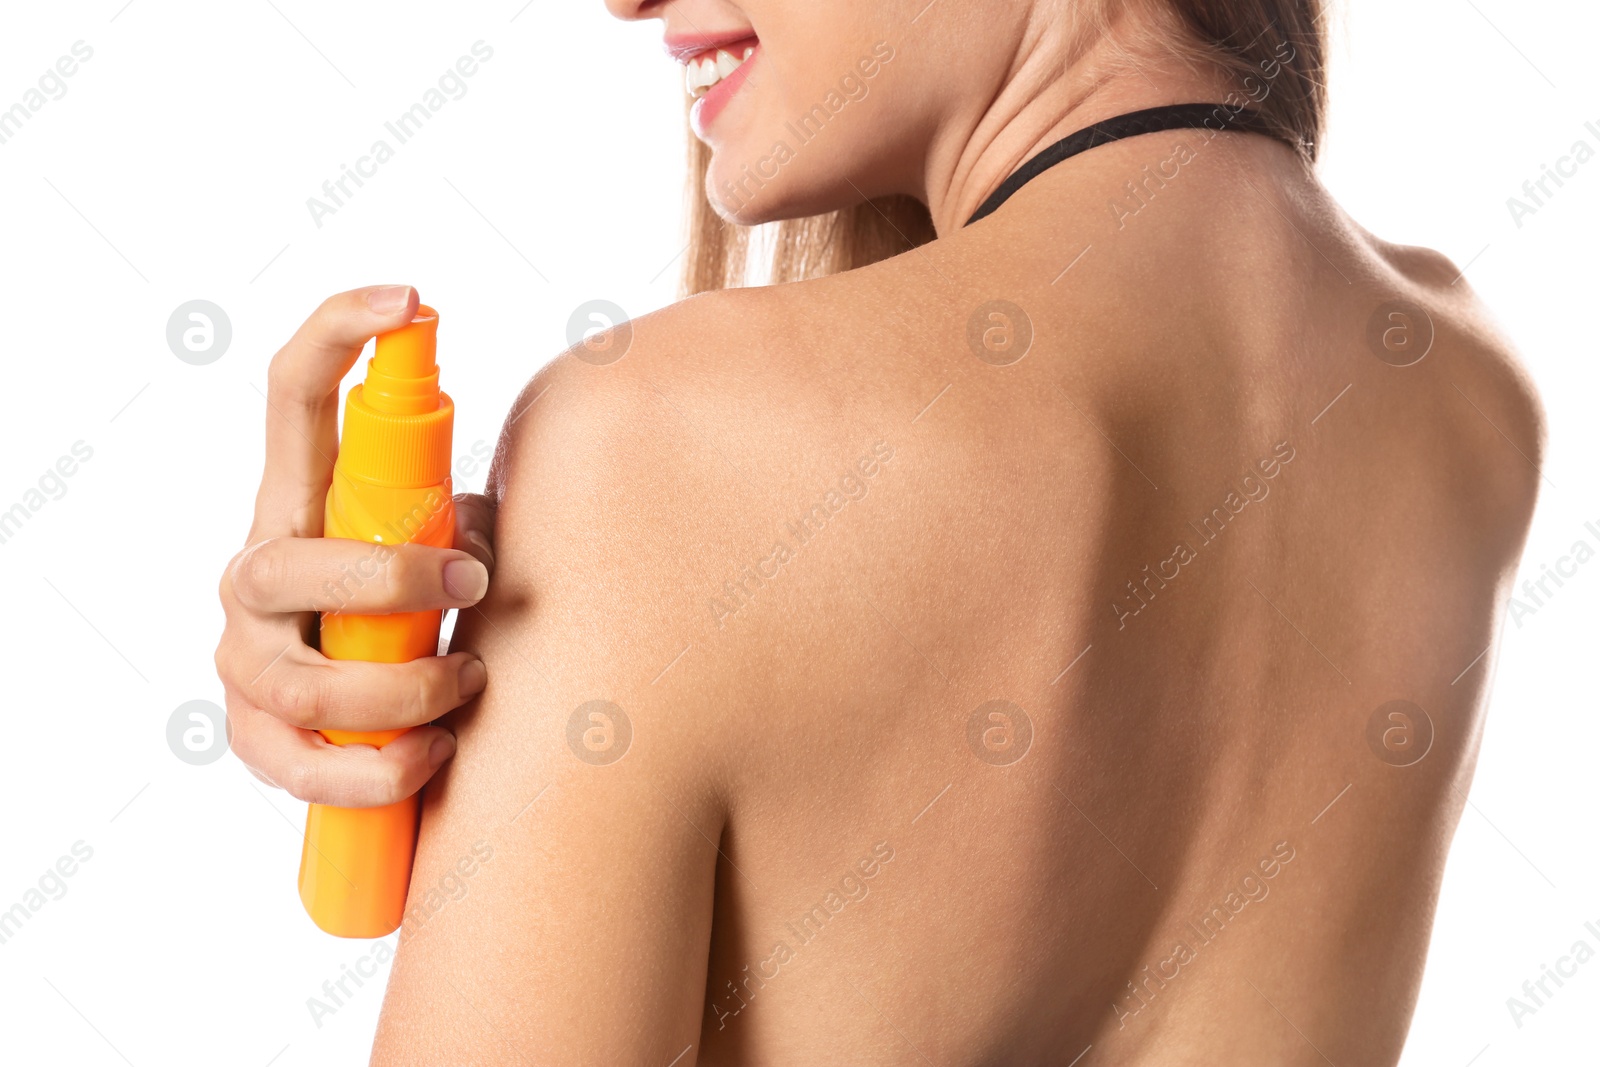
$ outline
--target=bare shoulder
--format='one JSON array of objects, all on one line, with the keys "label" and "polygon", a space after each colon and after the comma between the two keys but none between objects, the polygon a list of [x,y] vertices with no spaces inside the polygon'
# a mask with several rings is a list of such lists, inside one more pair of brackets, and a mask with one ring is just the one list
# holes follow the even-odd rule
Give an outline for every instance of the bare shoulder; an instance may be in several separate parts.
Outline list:
[{"label": "bare shoulder", "polygon": [[[791,471],[774,467],[782,454],[794,455],[796,437],[820,446],[846,422],[873,423],[876,403],[893,403],[896,367],[904,364],[902,339],[885,330],[863,338],[861,281],[871,270],[811,282],[704,293],[639,318],[560,355],[532,378],[508,413],[490,477],[489,494],[501,505],[517,506],[520,486],[541,483],[538,494],[548,500],[549,479],[577,487],[583,499],[642,509],[684,503],[687,492],[726,492],[728,482],[756,491],[779,484]],[[698,522],[699,510],[673,525]]]},{"label": "bare shoulder", "polygon": [[[772,321],[772,310],[780,304],[745,290],[700,295],[621,325],[563,352],[532,377],[507,413],[489,480],[489,494],[498,507],[535,508],[552,515],[559,501],[642,511],[665,505],[677,487],[738,472],[738,466],[724,450],[736,444],[728,422],[735,411],[758,397],[771,400],[772,339],[784,337],[783,323]],[[729,355],[746,357],[742,368]]]},{"label": "bare shoulder", "polygon": [[[1397,374],[1413,374],[1408,359],[1418,358],[1409,388],[1396,396],[1411,406],[1411,421],[1431,428],[1437,471],[1454,471],[1452,491],[1464,514],[1487,534],[1485,544],[1510,564],[1519,553],[1539,493],[1547,438],[1546,418],[1539,393],[1511,338],[1471,287],[1463,269],[1444,254],[1430,248],[1389,244],[1372,238],[1391,295],[1372,314],[1386,313],[1384,321],[1368,320],[1368,346],[1392,367],[1373,368],[1395,382]],[[1396,358],[1383,339],[1386,327],[1407,338],[1416,352]],[[1418,419],[1431,410],[1450,417],[1437,419]]]},{"label": "bare shoulder", "polygon": [[1547,438],[1547,424],[1540,395],[1513,341],[1470,286],[1464,271],[1443,254],[1428,248],[1406,247],[1402,261],[1418,285],[1442,308],[1454,327],[1456,346],[1452,353],[1460,361],[1461,369],[1483,388],[1480,403],[1519,448],[1533,472],[1541,471]]},{"label": "bare shoulder", "polygon": [[[696,297],[632,321],[595,345],[568,350],[537,373],[508,411],[488,483],[496,511],[496,587],[489,608],[499,626],[514,627],[518,610],[538,616],[528,631],[558,643],[580,634],[585,657],[609,691],[648,707],[695,706],[696,714],[680,720],[714,731],[719,707],[734,715],[785,621],[779,613],[745,613],[738,628],[726,627],[727,584],[768,558],[795,486],[821,467],[839,427],[810,396],[806,368],[789,358],[795,346],[788,302],[763,291],[737,291]],[[851,443],[870,451],[871,440]]]},{"label": "bare shoulder", "polygon": [[[1546,436],[1544,410],[1536,388],[1513,342],[1470,286],[1465,271],[1448,256],[1433,248],[1377,242],[1381,255],[1427,307],[1436,308],[1447,319],[1449,354],[1465,374],[1471,375],[1487,389],[1484,398],[1514,431],[1515,440],[1529,446],[1530,457],[1536,464],[1542,458]],[[1429,323],[1431,330],[1438,332],[1438,325]]]},{"label": "bare shoulder", "polygon": [[759,388],[753,374],[728,373],[725,361],[711,358],[750,333],[750,323],[736,324],[731,293],[693,299],[622,325],[555,358],[530,380],[507,413],[487,487],[497,512],[497,557],[513,555],[533,566],[568,576],[600,565],[638,592],[666,590],[708,539],[728,518],[731,489],[747,477],[740,434],[750,421],[737,412]]}]

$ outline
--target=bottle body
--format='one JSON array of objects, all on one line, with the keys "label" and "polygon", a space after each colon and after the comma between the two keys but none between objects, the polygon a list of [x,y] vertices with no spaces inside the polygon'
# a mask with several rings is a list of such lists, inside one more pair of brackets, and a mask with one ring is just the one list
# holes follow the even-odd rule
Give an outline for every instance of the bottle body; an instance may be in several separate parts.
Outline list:
[{"label": "bottle body", "polygon": [[[313,804],[308,809],[299,883],[302,901],[309,915],[324,931],[343,937],[374,938],[386,935],[401,925],[415,848],[420,792],[392,805],[370,808],[342,808]],[[450,548],[454,533],[454,509],[450,483],[419,489],[384,487],[337,473],[327,498],[324,535],[373,542],[371,559],[353,567],[334,594],[379,577],[392,545],[405,541]],[[321,621],[321,652],[330,659],[400,662],[438,653],[441,610],[364,617],[324,611]],[[369,744],[380,748],[407,731],[400,729],[369,732],[322,730],[322,736],[334,744]]]},{"label": "bottle body", "polygon": [[[324,536],[370,542],[373,551],[326,589],[337,607],[321,614],[321,651],[329,659],[397,663],[438,654],[442,612],[437,610],[360,617],[339,611],[365,582],[380,579],[396,546],[407,542],[450,549],[456,521],[449,474],[454,408],[449,396],[440,390],[436,358],[437,312],[420,304],[411,322],[379,335],[363,381],[347,394],[339,450],[325,507]],[[417,793],[397,803],[377,808],[349,809],[312,804],[308,810],[298,887],[306,911],[322,930],[342,937],[382,937],[401,926],[414,855],[420,805]],[[330,744],[385,746],[406,732],[404,728],[373,732],[321,731]]]}]

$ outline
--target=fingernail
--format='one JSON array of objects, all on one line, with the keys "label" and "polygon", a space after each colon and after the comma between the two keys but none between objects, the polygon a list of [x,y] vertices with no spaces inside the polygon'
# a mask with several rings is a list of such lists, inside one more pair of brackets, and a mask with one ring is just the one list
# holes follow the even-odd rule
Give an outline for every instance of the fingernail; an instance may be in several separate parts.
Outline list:
[{"label": "fingernail", "polygon": [[472,530],[466,534],[467,539],[473,544],[481,548],[491,564],[494,559],[494,555],[492,547],[487,538],[480,531]]},{"label": "fingernail", "polygon": [[368,293],[367,302],[372,310],[379,313],[389,314],[403,309],[409,301],[412,288],[408,285],[383,287]]},{"label": "fingernail", "polygon": [[487,590],[489,578],[487,568],[474,558],[452,560],[444,565],[442,577],[445,591],[452,597],[471,602],[476,602],[484,596]]},{"label": "fingernail", "polygon": [[437,737],[430,745],[427,758],[430,769],[436,769],[454,753],[456,746],[456,739],[447,732]]},{"label": "fingernail", "polygon": [[463,696],[471,696],[482,690],[486,683],[487,675],[486,668],[482,661],[477,659],[470,659],[460,670],[458,676],[459,693]]}]

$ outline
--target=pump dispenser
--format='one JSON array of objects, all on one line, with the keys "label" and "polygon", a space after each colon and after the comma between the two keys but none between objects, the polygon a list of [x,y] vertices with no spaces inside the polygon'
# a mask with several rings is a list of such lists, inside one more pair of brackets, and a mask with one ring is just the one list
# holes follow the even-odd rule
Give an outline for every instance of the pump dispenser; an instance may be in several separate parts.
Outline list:
[{"label": "pump dispenser", "polygon": [[[453,545],[455,520],[450,475],[454,404],[439,388],[436,348],[438,317],[434,309],[421,305],[410,324],[378,336],[364,382],[348,393],[338,456],[326,502],[324,535],[373,543],[371,557],[349,569],[334,594],[347,596],[367,581],[379,580],[395,545],[408,541],[447,549]],[[399,802],[385,807],[349,809],[314,804],[309,806],[299,879],[300,897],[310,917],[326,932],[350,938],[377,938],[401,925],[416,841],[419,793]],[[353,617],[334,610],[321,615],[321,652],[330,659],[401,662],[439,653],[440,610]],[[383,746],[407,731],[401,729],[370,732],[324,730],[321,735],[331,743]]]}]

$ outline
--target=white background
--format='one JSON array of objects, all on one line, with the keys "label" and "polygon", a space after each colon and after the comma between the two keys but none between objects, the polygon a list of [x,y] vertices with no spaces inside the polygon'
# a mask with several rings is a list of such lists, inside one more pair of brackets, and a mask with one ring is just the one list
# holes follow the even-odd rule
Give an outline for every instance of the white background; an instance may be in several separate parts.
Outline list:
[{"label": "white background", "polygon": [[[94,853],[0,950],[0,1060],[17,1063],[290,1065],[365,1062],[385,971],[317,1026],[305,1002],[374,948],[321,935],[303,915],[294,890],[304,806],[255,782],[231,755],[199,768],[177,760],[165,741],[168,716],[189,699],[222,700],[210,659],[221,625],[215,582],[244,535],[260,465],[264,370],[271,354],[324,295],[364,283],[411,282],[443,310],[442,361],[458,407],[457,454],[492,441],[524,379],[565,346],[566,318],[581,301],[604,296],[637,315],[671,300],[681,246],[682,77],[659,50],[659,27],[615,24],[598,0],[437,4],[99,2],[7,7],[0,43],[0,108],[8,107],[80,39],[94,55],[0,152],[0,292],[4,292],[0,512],[17,502],[79,440],[94,454],[0,551],[0,592],[8,607],[0,911],[17,902],[79,840]],[[1600,12],[1583,0],[1348,0],[1336,29],[1324,178],[1357,220],[1388,240],[1433,246],[1453,257],[1517,341],[1542,391],[1552,427],[1545,488],[1522,573],[1536,577],[1600,522],[1593,475],[1600,425],[1594,413],[1600,158],[1588,164],[1519,229],[1505,201],[1582,138],[1600,150]],[[1587,965],[1518,1029],[1505,1001],[1581,938],[1600,949],[1600,870],[1595,835],[1600,563],[1589,563],[1537,612],[1505,627],[1481,764],[1453,850],[1405,1064],[1440,1065],[1595,1062],[1600,959]],[[495,53],[416,138],[318,229],[304,205],[481,38]],[[206,367],[179,362],[165,342],[168,315],[196,297],[220,304],[233,324],[230,350]],[[482,465],[457,484],[481,487]]]}]

